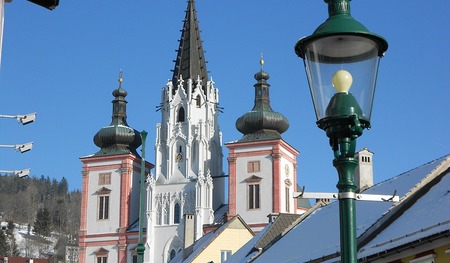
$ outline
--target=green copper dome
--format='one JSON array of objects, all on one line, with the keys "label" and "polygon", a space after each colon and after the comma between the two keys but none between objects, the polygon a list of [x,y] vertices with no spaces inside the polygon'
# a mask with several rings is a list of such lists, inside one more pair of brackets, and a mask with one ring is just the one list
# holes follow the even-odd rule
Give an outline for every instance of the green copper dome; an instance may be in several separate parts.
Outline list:
[{"label": "green copper dome", "polygon": [[116,98],[112,101],[113,107],[112,121],[109,126],[101,128],[93,138],[94,142],[101,149],[94,155],[97,156],[127,154],[131,153],[139,156],[135,150],[141,145],[141,140],[140,133],[136,130],[128,126],[126,119],[126,106],[127,102],[125,99],[127,92],[121,87],[122,77],[119,77],[119,87],[112,92],[112,95]]},{"label": "green copper dome", "polygon": [[[277,139],[281,139],[281,134],[287,130],[289,126],[288,120],[280,113],[273,111],[270,105],[269,89],[270,85],[266,82],[269,78],[269,74],[262,69],[254,75],[257,82],[254,86],[255,88],[255,103],[253,109],[237,119],[236,124],[237,130],[244,134],[243,138],[239,140],[240,142],[249,141],[255,141]],[[261,60],[261,65],[263,65],[263,60]]]}]

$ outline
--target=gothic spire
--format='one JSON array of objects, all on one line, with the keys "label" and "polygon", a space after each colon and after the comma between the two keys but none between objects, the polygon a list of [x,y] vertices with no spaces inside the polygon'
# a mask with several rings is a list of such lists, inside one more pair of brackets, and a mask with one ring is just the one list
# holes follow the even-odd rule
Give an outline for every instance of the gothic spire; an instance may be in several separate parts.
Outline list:
[{"label": "gothic spire", "polygon": [[236,127],[240,132],[244,134],[244,137],[239,140],[239,142],[256,141],[277,139],[281,138],[281,134],[287,130],[289,126],[288,120],[280,113],[273,111],[270,105],[269,89],[270,85],[266,82],[269,78],[269,74],[263,70],[264,61],[261,55],[260,65],[262,69],[253,76],[258,81],[255,85],[255,97],[253,109],[242,116],[236,121]]},{"label": "gothic spire", "polygon": [[94,155],[97,156],[112,155],[133,153],[138,156],[136,150],[141,144],[141,138],[139,132],[128,126],[126,119],[126,106],[127,102],[125,98],[127,95],[127,91],[122,88],[122,71],[120,71],[119,78],[119,87],[112,92],[115,99],[112,102],[113,106],[112,115],[112,120],[109,126],[101,128],[94,137],[94,143],[101,149]]},{"label": "gothic spire", "polygon": [[173,72],[172,80],[175,87],[177,87],[179,78],[182,76],[183,80],[192,79],[194,82],[200,79],[204,85],[208,80],[205,57],[200,36],[200,30],[198,25],[197,14],[194,0],[188,0],[188,4],[184,21],[180,42]]}]

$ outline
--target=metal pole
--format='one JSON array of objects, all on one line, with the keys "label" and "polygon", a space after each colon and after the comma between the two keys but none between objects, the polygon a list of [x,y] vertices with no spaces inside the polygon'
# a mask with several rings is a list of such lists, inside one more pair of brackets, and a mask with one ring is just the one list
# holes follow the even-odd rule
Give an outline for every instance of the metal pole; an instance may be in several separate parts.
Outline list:
[{"label": "metal pole", "polygon": [[140,192],[140,198],[139,221],[139,238],[137,248],[138,259],[138,263],[143,263],[143,262],[145,247],[143,243],[143,232],[144,214],[145,206],[144,208],[145,198],[145,144],[146,138],[148,133],[144,130],[140,133],[142,142],[141,150],[142,152],[141,161],[141,169]]},{"label": "metal pole", "polygon": [[[357,140],[350,140],[349,138],[345,138],[340,141],[341,150],[341,154],[335,157],[333,161],[333,166],[338,170],[339,180],[337,186],[339,191],[338,195],[339,203],[340,232],[341,262],[346,263],[357,263],[356,220],[356,209],[355,204],[356,192],[356,186],[354,182],[354,173],[355,169],[358,164],[358,160],[354,158],[354,150],[346,151],[350,148],[354,148]],[[345,153],[342,152],[343,148]]]}]

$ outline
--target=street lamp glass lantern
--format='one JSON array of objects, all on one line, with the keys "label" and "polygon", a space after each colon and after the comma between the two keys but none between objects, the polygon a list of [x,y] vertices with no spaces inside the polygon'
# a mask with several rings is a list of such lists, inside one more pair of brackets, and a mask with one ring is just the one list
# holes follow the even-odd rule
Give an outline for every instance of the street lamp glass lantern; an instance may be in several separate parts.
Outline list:
[{"label": "street lamp glass lantern", "polygon": [[[300,39],[295,46],[295,53],[303,59],[316,115],[319,127],[333,119],[355,116],[362,122],[364,127],[369,127],[380,58],[384,55],[388,45],[387,41],[382,37],[372,33],[363,25],[350,15],[350,0],[324,0],[328,5],[329,18],[316,29],[312,35]],[[346,85],[341,85],[343,80]]]},{"label": "street lamp glass lantern", "polygon": [[[304,64],[308,80],[317,120],[329,117],[356,113],[362,114],[360,117],[370,122],[371,113],[376,83],[379,60],[379,48],[376,42],[366,37],[354,35],[332,35],[313,40],[308,41],[303,48],[304,56]],[[360,108],[361,112],[359,113],[359,109],[352,109],[341,112],[333,110],[327,110],[334,95],[340,92],[350,93],[356,100]],[[345,72],[352,81],[343,91],[336,82],[341,71]],[[333,79],[333,78],[335,74],[339,74]]]}]

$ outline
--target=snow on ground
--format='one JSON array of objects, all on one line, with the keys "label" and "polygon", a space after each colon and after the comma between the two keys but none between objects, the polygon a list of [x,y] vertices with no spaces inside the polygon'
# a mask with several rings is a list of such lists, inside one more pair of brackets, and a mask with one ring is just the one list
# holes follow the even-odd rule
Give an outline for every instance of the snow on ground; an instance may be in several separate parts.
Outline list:
[{"label": "snow on ground", "polygon": [[[14,233],[15,240],[17,245],[20,252],[20,256],[26,257],[41,258],[55,253],[54,248],[58,240],[58,236],[53,234],[49,237],[42,237],[34,235],[32,226],[29,230],[27,225],[23,225],[15,224]],[[9,223],[5,222],[1,222],[0,225],[2,229],[6,229]]]}]

